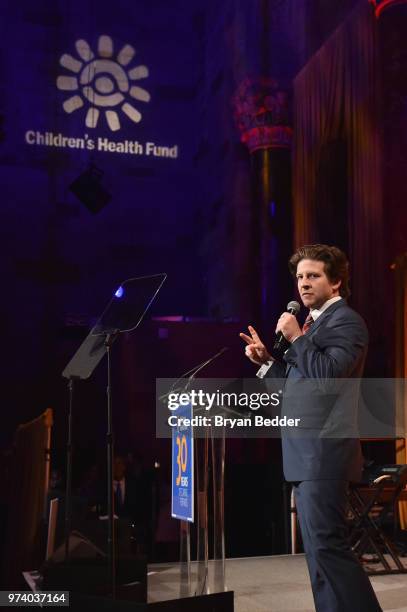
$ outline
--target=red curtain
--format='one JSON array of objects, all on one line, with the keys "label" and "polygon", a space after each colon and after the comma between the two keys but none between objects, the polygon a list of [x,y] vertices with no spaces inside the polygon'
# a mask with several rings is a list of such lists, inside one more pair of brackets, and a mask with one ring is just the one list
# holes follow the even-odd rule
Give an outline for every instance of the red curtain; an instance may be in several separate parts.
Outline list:
[{"label": "red curtain", "polygon": [[[407,253],[404,253],[396,259],[394,266],[396,293],[396,311],[395,376],[402,379],[407,379]],[[396,442],[396,459],[397,463],[403,464],[407,462],[407,439],[406,435],[407,417],[407,392],[404,385],[400,386],[397,408],[398,422],[404,424],[404,438],[399,438]],[[399,508],[400,524],[402,529],[407,529],[407,502],[399,502]]]},{"label": "red curtain", "polygon": [[[295,78],[294,85],[293,202],[294,207],[295,245],[327,241],[318,229],[318,219],[332,203],[326,200],[330,195],[318,188],[317,181],[318,170],[321,166],[321,155],[329,143],[342,141],[346,148],[346,181],[347,205],[343,212],[346,216],[347,246],[352,266],[352,303],[368,319],[370,330],[374,329],[380,320],[381,307],[380,300],[372,298],[377,292],[383,270],[382,208],[377,83],[376,25],[371,5],[362,1]],[[336,219],[341,211],[336,211]]]}]

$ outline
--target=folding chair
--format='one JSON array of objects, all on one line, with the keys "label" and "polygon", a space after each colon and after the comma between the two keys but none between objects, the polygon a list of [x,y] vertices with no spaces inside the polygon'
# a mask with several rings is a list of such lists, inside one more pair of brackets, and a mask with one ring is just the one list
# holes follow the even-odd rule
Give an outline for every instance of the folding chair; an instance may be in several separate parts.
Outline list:
[{"label": "folding chair", "polygon": [[[407,465],[386,465],[379,468],[369,479],[368,483],[359,483],[350,487],[348,497],[351,511],[350,524],[350,539],[353,550],[360,561],[366,562],[365,553],[373,554],[373,558],[369,562],[380,562],[384,569],[378,570],[367,569],[368,574],[380,574],[407,573],[407,567],[403,565],[396,547],[384,530],[385,524],[389,519],[393,521],[397,520],[397,514],[396,510],[398,498],[407,484]],[[388,556],[392,559],[394,566],[389,563]]]}]

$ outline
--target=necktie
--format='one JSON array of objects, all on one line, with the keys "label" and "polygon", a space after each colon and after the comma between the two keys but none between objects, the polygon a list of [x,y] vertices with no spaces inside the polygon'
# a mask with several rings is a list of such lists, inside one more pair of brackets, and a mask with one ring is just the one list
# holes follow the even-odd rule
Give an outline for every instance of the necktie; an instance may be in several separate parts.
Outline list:
[{"label": "necktie", "polygon": [[309,313],[304,323],[302,328],[302,332],[303,334],[307,333],[310,328],[314,322],[314,321],[310,313]]}]

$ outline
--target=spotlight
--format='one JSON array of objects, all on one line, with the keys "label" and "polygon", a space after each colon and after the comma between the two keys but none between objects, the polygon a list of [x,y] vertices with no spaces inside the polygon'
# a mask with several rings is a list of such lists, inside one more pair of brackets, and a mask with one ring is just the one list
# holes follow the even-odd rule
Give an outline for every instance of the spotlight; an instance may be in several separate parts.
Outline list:
[{"label": "spotlight", "polygon": [[95,214],[105,207],[112,197],[110,193],[105,189],[101,183],[104,172],[91,163],[88,169],[72,182],[68,189],[89,209],[89,211]]}]

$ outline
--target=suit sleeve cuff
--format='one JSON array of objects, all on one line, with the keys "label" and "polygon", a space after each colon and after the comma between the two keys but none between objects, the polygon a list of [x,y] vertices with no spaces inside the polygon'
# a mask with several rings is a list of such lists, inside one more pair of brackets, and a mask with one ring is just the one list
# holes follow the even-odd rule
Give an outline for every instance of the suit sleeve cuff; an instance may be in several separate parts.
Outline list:
[{"label": "suit sleeve cuff", "polygon": [[266,374],[275,361],[272,360],[270,360],[268,361],[260,367],[256,374],[257,377],[263,379]]}]

